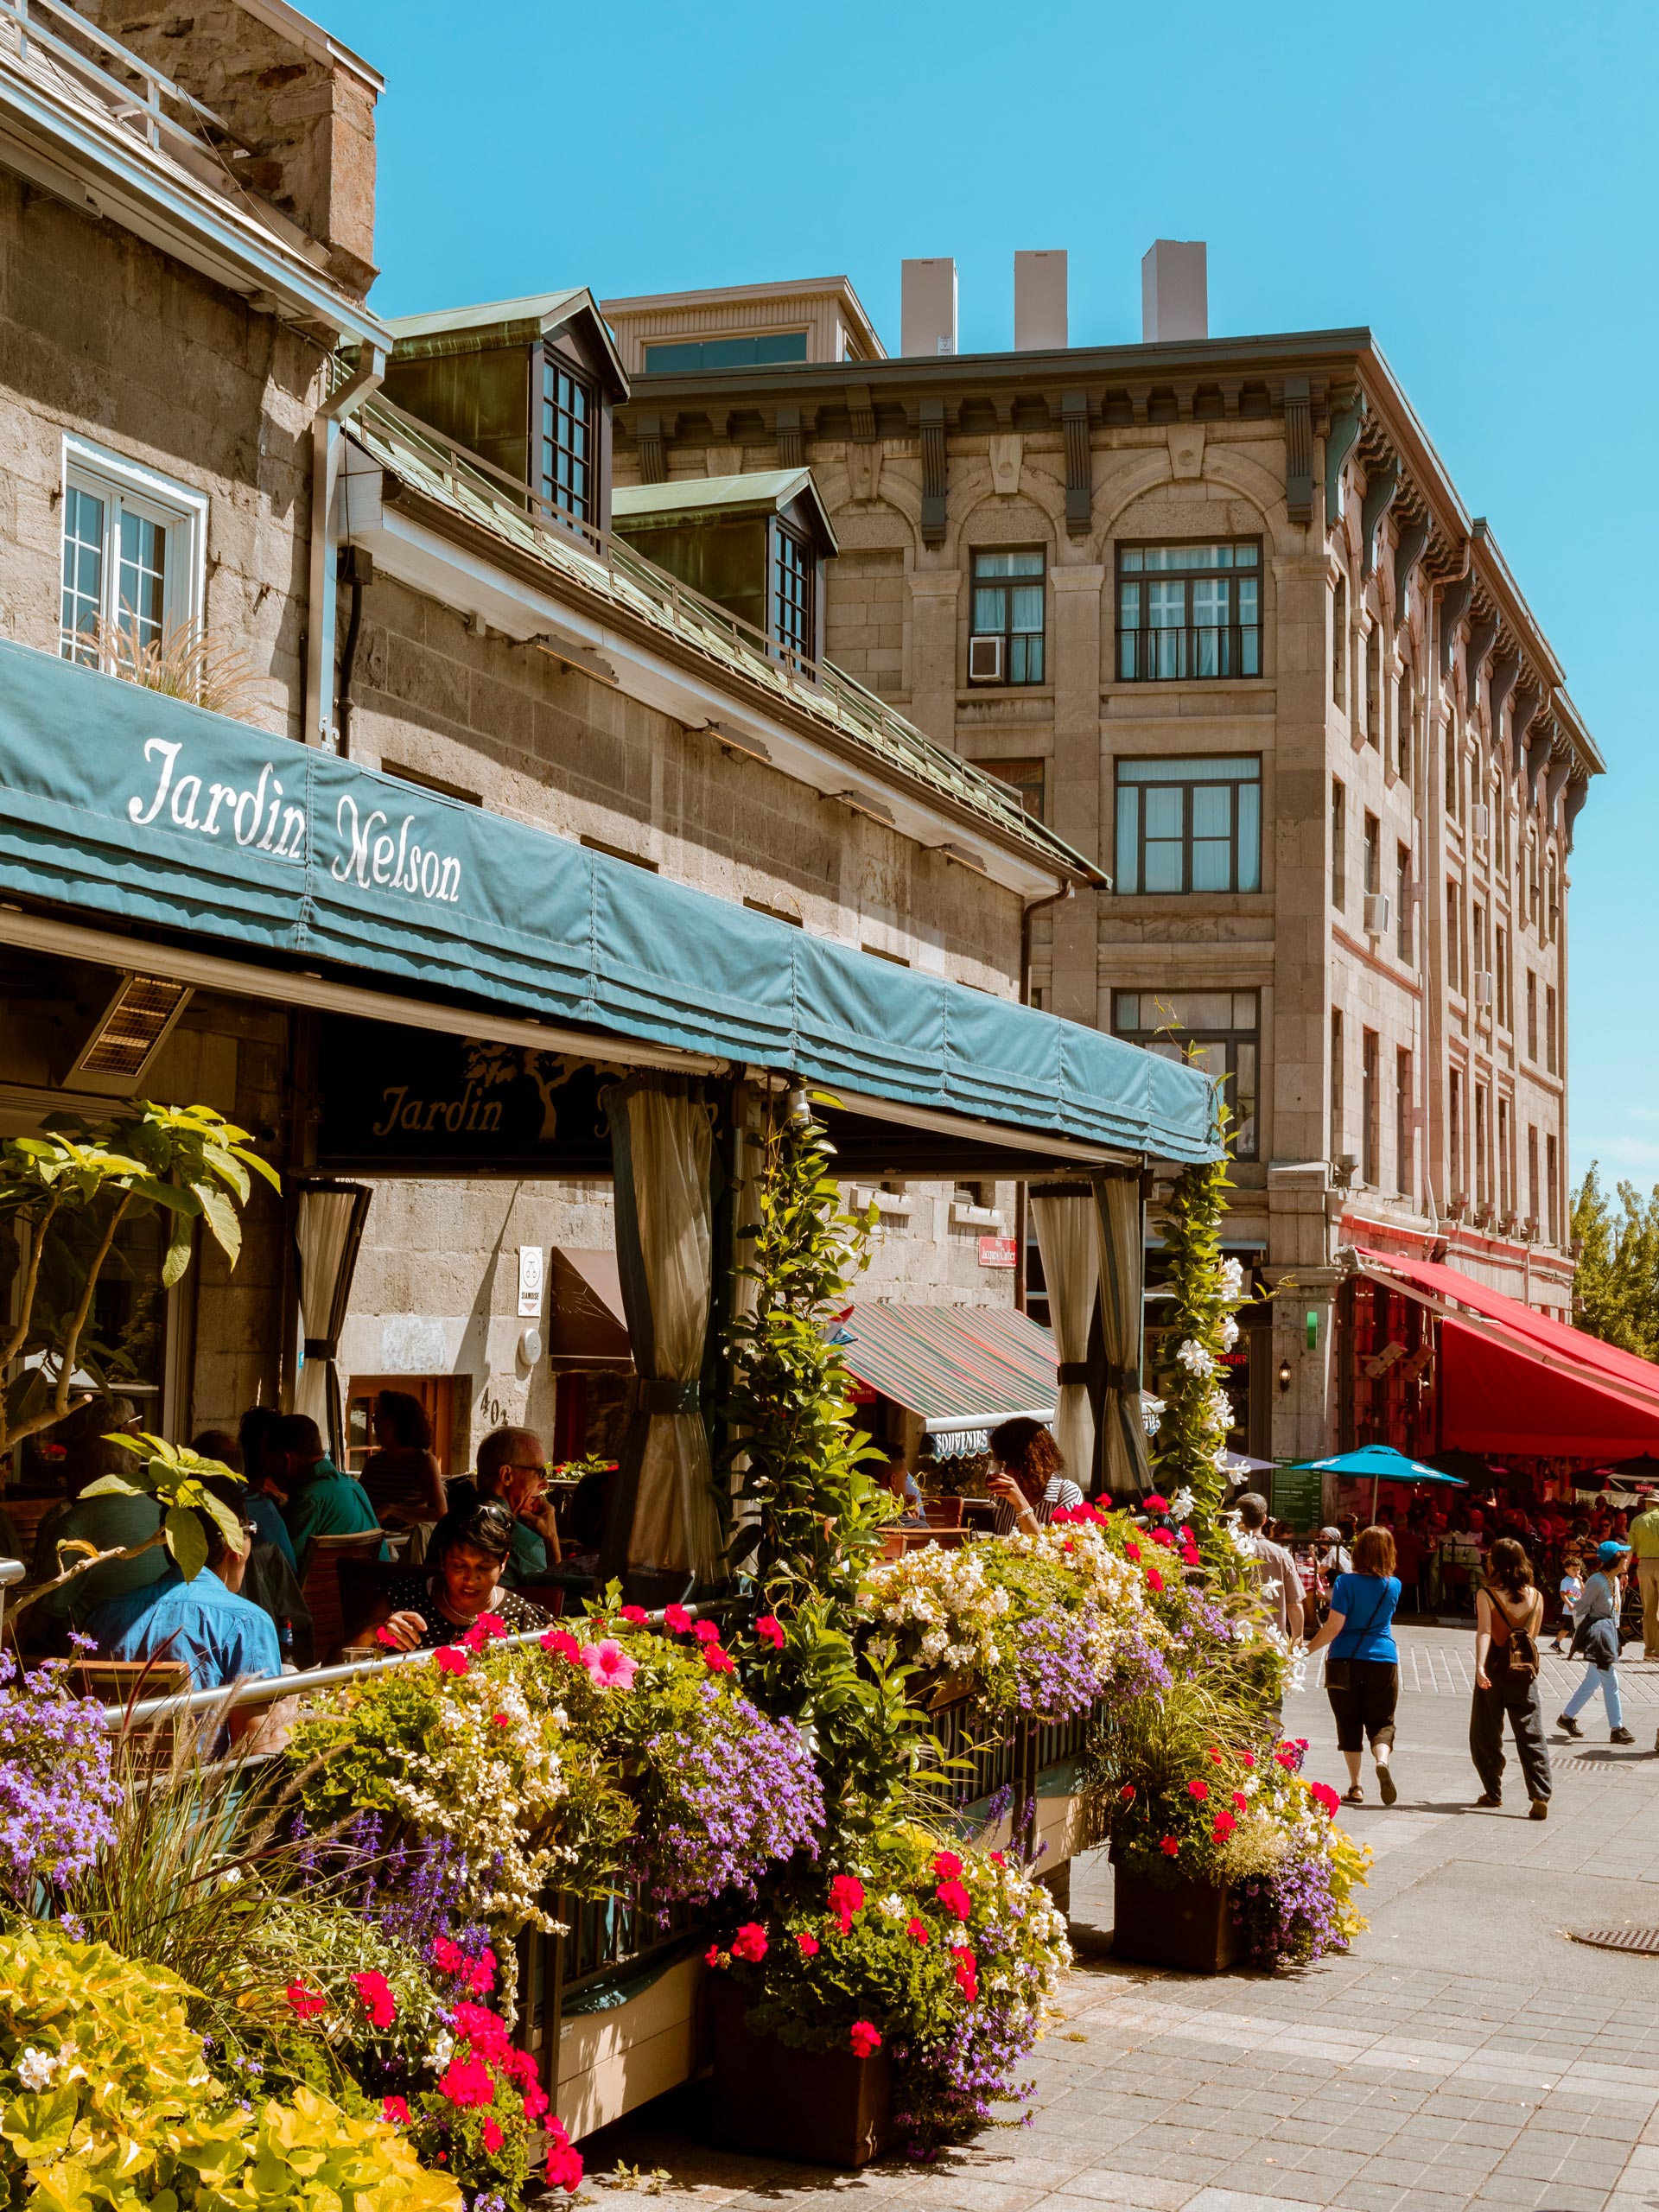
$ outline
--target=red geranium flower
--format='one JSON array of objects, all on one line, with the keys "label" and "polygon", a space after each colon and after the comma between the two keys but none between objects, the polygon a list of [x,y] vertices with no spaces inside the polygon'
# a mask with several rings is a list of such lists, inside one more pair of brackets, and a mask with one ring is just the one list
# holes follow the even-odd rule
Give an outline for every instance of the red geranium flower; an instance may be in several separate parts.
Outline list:
[{"label": "red geranium flower", "polygon": [[1256,1762],[1255,1754],[1248,1751],[1243,1751],[1237,1753],[1241,1762],[1249,1769],[1253,1769]]},{"label": "red geranium flower", "polygon": [[990,1863],[1001,1868],[1006,1867],[1006,1854],[1001,1850],[992,1852],[988,1854]]},{"label": "red geranium flower", "polygon": [[721,1969],[728,1962],[716,1943],[711,1946],[704,1955],[705,1964],[712,1969]]},{"label": "red geranium flower", "polygon": [[1248,1809],[1248,1796],[1243,1791],[1235,1791],[1232,1795],[1232,1802],[1238,1811],[1243,1812]]},{"label": "red geranium flower", "polygon": [[492,2155],[500,2149],[505,2139],[504,2131],[493,2118],[486,2116],[483,2123],[482,2139],[485,2151]]},{"label": "red geranium flower", "polygon": [[442,1973],[454,1974],[461,1973],[467,1964],[466,1957],[460,1946],[446,1936],[440,1936],[434,1940],[429,1953],[431,1962]]},{"label": "red geranium flower", "polygon": [[732,1656],[716,1643],[708,1643],[702,1646],[702,1654],[705,1666],[711,1671],[717,1673],[732,1673],[735,1671],[735,1662]]},{"label": "red geranium flower", "polygon": [[649,1617],[646,1610],[637,1605],[625,1605],[620,1610],[620,1618],[632,1625],[643,1625],[646,1624]]},{"label": "red geranium flower", "polygon": [[692,1626],[691,1616],[682,1605],[669,1605],[664,1610],[664,1624],[673,1634],[681,1635],[689,1632]]},{"label": "red geranium flower", "polygon": [[396,2002],[385,1975],[379,1969],[353,1974],[353,1982],[365,2011],[372,2024],[380,2028],[391,2026],[396,2016]]},{"label": "red geranium flower", "polygon": [[1119,1801],[1127,1803],[1133,1802],[1137,1793],[1135,1784],[1127,1782],[1118,1791]]},{"label": "red geranium flower", "polygon": [[940,1851],[934,1855],[931,1864],[934,1872],[942,1878],[948,1879],[957,1878],[963,1872],[963,1862],[959,1856],[949,1851]]},{"label": "red geranium flower", "polygon": [[698,1641],[706,1643],[720,1642],[721,1630],[717,1622],[709,1619],[700,1619],[695,1624],[693,1633]]},{"label": "red geranium flower", "polygon": [[1133,1561],[1138,1562],[1142,1555],[1140,1545],[1131,1541],[1126,1542],[1123,1548],[1125,1556]]},{"label": "red geranium flower", "polygon": [[531,2081],[524,2088],[523,2095],[523,2107],[524,2120],[532,2126],[548,2109],[550,2100],[538,2082]]},{"label": "red geranium flower", "polygon": [[976,1963],[973,1951],[966,1946],[951,1948],[957,1985],[964,1998],[970,2003],[976,2001],[977,1997]]},{"label": "red geranium flower", "polygon": [[840,1921],[843,1935],[849,1931],[854,1916],[864,1907],[865,1893],[862,1884],[854,1876],[836,1875],[829,1885],[828,1902],[830,1912]]},{"label": "red geranium flower", "polygon": [[1147,1587],[1155,1593],[1160,1593],[1165,1586],[1161,1574],[1156,1569],[1148,1569],[1146,1579]]},{"label": "red geranium flower", "polygon": [[1329,1785],[1322,1783],[1316,1783],[1311,1786],[1309,1793],[1313,1801],[1330,1817],[1334,1818],[1340,1802],[1338,1792]]},{"label": "red geranium flower", "polygon": [[511,1726],[510,1717],[504,1712],[497,1712],[492,1717],[493,1724],[499,1727],[506,1728]]},{"label": "red geranium flower", "polygon": [[751,1923],[741,1926],[731,1941],[730,1948],[732,1957],[757,1964],[766,1956],[769,1946],[766,1930],[760,1924]]},{"label": "red geranium flower", "polygon": [[817,1938],[809,1932],[803,1930],[796,1935],[795,1939],[800,1955],[804,1958],[809,1958],[817,1955],[822,1947]]},{"label": "red geranium flower", "polygon": [[375,1629],[376,1640],[387,1648],[397,1648],[397,1639],[387,1625],[382,1624]]},{"label": "red geranium flower", "polygon": [[489,2068],[484,2060],[476,2055],[452,2061],[437,2084],[441,2094],[458,2107],[488,2106],[493,2101],[494,2084]]},{"label": "red geranium flower", "polygon": [[1195,1779],[1190,1781],[1186,1786],[1188,1795],[1200,1801],[1206,1800],[1210,1794],[1209,1785],[1202,1780]]},{"label": "red geranium flower", "polygon": [[1212,1746],[1208,1748],[1206,1755],[1212,1764],[1218,1766],[1223,1764],[1224,1755],[1219,1747]]},{"label": "red geranium flower", "polygon": [[1161,1839],[1160,1847],[1164,1853],[1172,1857],[1178,1856],[1180,1847],[1179,1840],[1173,1835],[1167,1835]]},{"label": "red geranium flower", "polygon": [[574,1664],[581,1664],[581,1646],[571,1632],[560,1629],[548,1630],[540,1639],[541,1648],[550,1655],[556,1655]]},{"label": "red geranium flower", "polygon": [[580,2186],[584,2171],[582,2154],[571,2146],[564,2126],[555,2119],[547,2123],[550,2144],[545,2168],[545,2179],[549,2186],[573,2192]]},{"label": "red geranium flower", "polygon": [[308,1988],[302,1980],[296,1979],[288,1985],[285,1993],[289,2005],[296,2018],[302,2021],[315,2017],[327,2010],[327,2003],[326,1997]]},{"label": "red geranium flower", "polygon": [[1149,1532],[1152,1540],[1155,1544],[1166,1548],[1174,1547],[1175,1539],[1172,1533],[1166,1529],[1156,1529]]},{"label": "red geranium flower", "polygon": [[1224,1841],[1235,1829],[1237,1824],[1234,1815],[1225,1811],[1217,1815],[1212,1829],[1213,1839],[1217,1842]]},{"label": "red geranium flower", "polygon": [[881,2046],[882,2037],[873,2024],[866,2020],[854,2022],[849,2031],[849,2043],[855,2055],[861,2058],[868,2057]]},{"label": "red geranium flower", "polygon": [[971,1900],[969,1891],[960,1880],[950,1879],[939,1884],[935,1891],[936,1898],[946,1910],[960,1920],[966,1922],[971,1914]]},{"label": "red geranium flower", "polygon": [[452,1645],[440,1648],[436,1653],[436,1662],[440,1669],[456,1676],[464,1675],[468,1670],[471,1662],[468,1652],[456,1646]]},{"label": "red geranium flower", "polygon": [[757,1636],[772,1645],[773,1649],[782,1649],[785,1640],[785,1633],[779,1621],[772,1614],[758,1618],[753,1625]]},{"label": "red geranium flower", "polygon": [[497,1970],[497,1960],[493,1950],[486,1947],[476,1960],[472,1962],[467,1972],[467,1986],[475,1994],[486,1994],[492,1990]]},{"label": "red geranium flower", "polygon": [[906,1931],[907,1936],[918,1945],[926,1946],[931,1940],[930,1932],[925,1923],[913,1916],[907,1923]]},{"label": "red geranium flower", "polygon": [[1152,1493],[1143,1501],[1144,1510],[1149,1512],[1160,1514],[1166,1513],[1168,1510],[1167,1502],[1160,1494]]},{"label": "red geranium flower", "polygon": [[383,2098],[383,2120],[388,2124],[407,2126],[410,2123],[410,2116],[406,2100],[402,2095],[388,2095]]}]

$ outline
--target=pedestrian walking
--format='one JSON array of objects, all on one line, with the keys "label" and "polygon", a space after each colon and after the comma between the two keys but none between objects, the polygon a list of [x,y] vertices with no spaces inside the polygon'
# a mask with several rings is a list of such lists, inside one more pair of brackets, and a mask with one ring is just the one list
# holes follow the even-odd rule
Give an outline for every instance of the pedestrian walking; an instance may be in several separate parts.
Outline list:
[{"label": "pedestrian walking", "polygon": [[1399,1681],[1398,1653],[1391,1629],[1401,1596],[1392,1534],[1375,1525],[1362,1531],[1353,1548],[1352,1570],[1338,1575],[1332,1593],[1330,1616],[1307,1648],[1310,1653],[1329,1646],[1325,1671],[1326,1689],[1350,1781],[1345,1801],[1354,1805],[1364,1802],[1360,1774],[1363,1742],[1370,1739],[1382,1803],[1393,1806],[1398,1795],[1391,1767]]},{"label": "pedestrian walking", "polygon": [[1281,1636],[1295,1643],[1303,1636],[1305,1593],[1297,1563],[1287,1549],[1267,1535],[1268,1503],[1259,1493],[1246,1492],[1237,1499],[1236,1509],[1242,1541],[1253,1554],[1255,1579]]},{"label": "pedestrian walking", "polygon": [[1519,1541],[1505,1536],[1495,1541],[1488,1555],[1485,1583],[1476,1597],[1476,1671],[1470,1722],[1470,1751],[1482,1788],[1479,1807],[1499,1807],[1504,1764],[1503,1722],[1509,1719],[1530,1803],[1530,1819],[1546,1820],[1553,1782],[1539,1700],[1540,1635],[1545,1614],[1545,1594],[1535,1584],[1531,1560]]},{"label": "pedestrian walking", "polygon": [[1557,1723],[1565,1733],[1574,1738],[1582,1735],[1576,1717],[1600,1687],[1610,1726],[1610,1742],[1620,1745],[1632,1745],[1636,1738],[1624,1726],[1617,1666],[1620,1646],[1619,1622],[1624,1577],[1630,1556],[1628,1546],[1611,1537],[1598,1545],[1598,1569],[1587,1578],[1576,1610],[1573,1655],[1586,1658],[1585,1679],[1568,1699]]},{"label": "pedestrian walking", "polygon": [[1641,1598],[1643,1618],[1643,1658],[1649,1661],[1659,1659],[1659,1503],[1650,1503],[1630,1523],[1628,1540],[1631,1548]]},{"label": "pedestrian walking", "polygon": [[1575,1625],[1574,1610],[1583,1592],[1582,1559],[1577,1548],[1569,1544],[1561,1555],[1561,1570],[1559,1581],[1560,1612],[1554,1640],[1554,1653],[1559,1656],[1570,1645]]}]

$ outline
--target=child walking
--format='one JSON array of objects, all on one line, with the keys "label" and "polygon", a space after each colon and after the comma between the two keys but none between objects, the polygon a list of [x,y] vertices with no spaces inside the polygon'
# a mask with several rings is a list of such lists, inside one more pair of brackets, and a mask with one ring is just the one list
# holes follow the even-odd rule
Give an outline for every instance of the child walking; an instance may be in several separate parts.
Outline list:
[{"label": "child walking", "polygon": [[1556,1656],[1561,1656],[1571,1643],[1574,1627],[1575,1609],[1583,1590],[1581,1554],[1570,1545],[1562,1553],[1560,1584],[1560,1614],[1554,1640],[1554,1649]]}]

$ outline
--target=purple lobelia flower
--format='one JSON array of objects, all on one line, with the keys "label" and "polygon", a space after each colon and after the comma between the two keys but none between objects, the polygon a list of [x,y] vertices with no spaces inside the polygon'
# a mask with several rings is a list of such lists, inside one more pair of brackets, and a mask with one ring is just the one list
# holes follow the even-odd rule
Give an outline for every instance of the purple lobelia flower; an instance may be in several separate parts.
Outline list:
[{"label": "purple lobelia flower", "polygon": [[0,1888],[16,1904],[29,1910],[43,1886],[62,1887],[92,1864],[99,1850],[114,1840],[113,1811],[121,1801],[121,1789],[111,1771],[111,1745],[97,1700],[72,1698],[64,1688],[62,1662],[48,1662],[32,1672],[21,1672],[10,1655],[0,1654]]}]

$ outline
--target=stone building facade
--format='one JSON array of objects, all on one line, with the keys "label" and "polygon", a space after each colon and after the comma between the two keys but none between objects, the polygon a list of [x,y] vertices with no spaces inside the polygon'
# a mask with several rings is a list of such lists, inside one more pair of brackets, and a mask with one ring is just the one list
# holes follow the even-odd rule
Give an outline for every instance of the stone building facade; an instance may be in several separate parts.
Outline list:
[{"label": "stone building facade", "polygon": [[1370,331],[642,374],[618,421],[617,481],[694,477],[810,461],[842,546],[829,582],[825,651],[941,742],[1020,789],[1030,808],[1113,879],[1034,917],[1033,984],[1053,1011],[1171,1049],[1175,1036],[1229,1078],[1240,1141],[1229,1237],[1265,1287],[1286,1286],[1251,1344],[1249,1438],[1256,1452],[1313,1452],[1342,1432],[1388,1427],[1379,1377],[1375,1408],[1349,1402],[1332,1352],[1347,1246],[1430,1252],[1551,1313],[1570,1309],[1566,1131],[1567,896],[1573,824],[1601,761],[1488,523],[1469,515]]},{"label": "stone building facade", "polygon": [[[608,543],[602,471],[588,512],[555,512],[435,425],[375,397],[410,341],[364,306],[372,267],[374,72],[280,0],[240,0],[198,15],[123,9],[113,47],[94,7],[70,44],[0,31],[0,429],[11,463],[0,479],[0,632],[22,645],[93,662],[196,639],[232,711],[284,739],[320,744],[452,801],[543,829],[874,956],[1011,999],[1020,988],[1025,908],[1093,873],[998,785],[924,741],[893,708],[850,685],[793,676],[764,647],[677,601],[671,580]],[[339,1351],[342,1375],[442,1391],[452,1465],[500,1419],[552,1419],[553,1379],[525,1328],[518,1256],[613,1244],[608,1184],[530,1173],[472,1181],[357,1160],[374,1191]],[[179,1436],[290,1391],[298,1349],[290,1216],[257,1191],[234,1277],[210,1249],[175,1293],[156,1288],[158,1255],[136,1246],[123,1265],[137,1288],[115,1325],[144,1339],[149,1413]],[[158,1095],[201,1100],[249,1127],[293,1179],[336,1170],[315,1143],[321,1091],[388,1040],[317,1011],[323,979],[296,977],[292,1004],[258,1003],[199,982],[143,1078]],[[7,914],[0,929],[0,1128],[16,1134],[51,1110],[106,1105],[65,1079],[111,984],[70,925]],[[1007,1301],[1012,1275],[981,1265],[981,1239],[1013,1221],[1013,1186],[889,1188],[868,1293],[960,1304]],[[628,378],[585,291],[541,302],[530,340],[537,376],[570,345],[600,451]],[[136,110],[75,66],[80,57],[130,76],[143,92]]]}]

